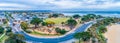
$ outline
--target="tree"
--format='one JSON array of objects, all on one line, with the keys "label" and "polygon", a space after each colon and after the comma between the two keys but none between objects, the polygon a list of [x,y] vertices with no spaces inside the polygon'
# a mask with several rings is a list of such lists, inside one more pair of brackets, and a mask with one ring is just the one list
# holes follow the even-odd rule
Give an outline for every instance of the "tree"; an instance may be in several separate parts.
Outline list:
[{"label": "tree", "polygon": [[98,18],[98,16],[94,14],[86,14],[88,15],[84,15],[81,19],[81,20],[86,22],[87,21],[88,21]]},{"label": "tree", "polygon": [[42,21],[43,23],[43,20],[38,18],[33,18],[30,23],[35,25],[35,30]]},{"label": "tree", "polygon": [[77,19],[81,16],[77,14],[76,14],[72,16],[74,17],[73,18]]},{"label": "tree", "polygon": [[7,24],[9,22],[6,20],[2,23]]},{"label": "tree", "polygon": [[21,24],[20,24],[22,29],[24,30],[28,29],[28,24],[25,22],[21,22]]},{"label": "tree", "polygon": [[97,14],[96,19],[101,18],[103,18],[103,16],[99,15],[98,16]]},{"label": "tree", "polygon": [[10,35],[9,33],[9,39],[8,37],[5,41],[5,43],[25,43],[25,37],[23,35],[19,34],[15,34],[11,33]]},{"label": "tree", "polygon": [[4,29],[1,25],[0,27],[0,33],[3,33],[4,31]]},{"label": "tree", "polygon": [[61,22],[62,26],[66,23],[62,22]]},{"label": "tree", "polygon": [[61,29],[60,34],[65,34],[67,31],[65,29]]},{"label": "tree", "polygon": [[88,14],[89,18],[93,19],[97,17],[95,14]]},{"label": "tree", "polygon": [[77,21],[71,18],[68,20],[67,20],[66,24],[67,22],[67,24],[70,28],[71,29],[73,28],[77,25]]},{"label": "tree", "polygon": [[97,23],[100,23],[102,25],[109,25],[109,24],[118,22],[120,21],[115,21],[115,19],[110,17],[106,18],[102,20],[99,22]]},{"label": "tree", "polygon": [[47,23],[46,22],[42,22],[42,26],[47,26]]},{"label": "tree", "polygon": [[6,27],[7,31],[6,29],[6,32],[11,32],[12,30],[12,28],[10,27]]},{"label": "tree", "polygon": [[67,31],[65,29],[55,28],[56,32],[61,34],[65,34]]},{"label": "tree", "polygon": [[53,16],[50,14],[47,16],[50,18]]},{"label": "tree", "polygon": [[98,27],[98,31],[101,33],[103,33],[107,32],[107,28],[103,25],[102,25]]},{"label": "tree", "polygon": [[52,27],[55,23],[56,22],[50,21],[46,21],[47,25],[48,26]]},{"label": "tree", "polygon": [[88,32],[79,32],[81,33],[76,33],[74,36],[74,38],[79,39],[79,43],[80,43],[80,40],[86,41],[90,40],[90,39],[92,35]]},{"label": "tree", "polygon": [[58,14],[53,14],[52,17],[56,17],[55,18],[59,16]]}]

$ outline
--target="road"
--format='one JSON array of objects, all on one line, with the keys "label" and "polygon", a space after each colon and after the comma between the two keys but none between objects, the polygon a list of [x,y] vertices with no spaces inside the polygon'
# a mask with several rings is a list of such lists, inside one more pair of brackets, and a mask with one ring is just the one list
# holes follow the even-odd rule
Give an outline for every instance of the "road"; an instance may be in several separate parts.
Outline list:
[{"label": "road", "polygon": [[23,34],[25,37],[27,42],[28,41],[34,43],[41,43],[39,42],[44,43],[57,43],[65,41],[72,39],[74,39],[73,35],[76,33],[80,32],[84,32],[89,26],[93,24],[93,22],[89,22],[89,23],[84,24],[80,27],[71,33],[66,35],[67,36],[55,38],[39,38],[31,36],[27,34],[23,31],[21,29],[19,25],[21,24],[16,24],[13,29],[18,33]]}]

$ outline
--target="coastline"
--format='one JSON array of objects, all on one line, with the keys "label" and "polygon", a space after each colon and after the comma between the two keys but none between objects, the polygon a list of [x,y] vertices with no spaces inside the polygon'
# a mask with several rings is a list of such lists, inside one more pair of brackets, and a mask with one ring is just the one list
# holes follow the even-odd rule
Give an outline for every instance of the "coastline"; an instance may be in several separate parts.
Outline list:
[{"label": "coastline", "polygon": [[62,13],[66,16],[72,16],[76,14],[78,14],[82,16],[85,15],[89,14],[93,14],[100,15],[106,17],[120,17],[120,14],[116,13]]},{"label": "coastline", "polygon": [[120,24],[112,24],[111,26],[107,26],[108,31],[103,35],[107,38],[107,43],[119,43],[119,37],[120,39],[119,35],[120,36],[119,32],[120,34]]}]

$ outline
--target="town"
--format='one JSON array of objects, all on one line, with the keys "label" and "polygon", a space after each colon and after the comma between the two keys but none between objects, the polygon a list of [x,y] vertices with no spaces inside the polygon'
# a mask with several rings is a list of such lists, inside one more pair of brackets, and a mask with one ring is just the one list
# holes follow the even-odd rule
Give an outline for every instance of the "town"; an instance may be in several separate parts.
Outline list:
[{"label": "town", "polygon": [[107,32],[107,30],[106,26],[116,23],[120,21],[120,19],[116,17],[107,17],[99,15],[93,14],[89,14],[81,16],[82,15],[77,14],[71,15],[73,16],[65,15],[63,13],[47,12],[24,12],[14,11],[10,12],[6,11],[5,13],[5,11],[0,13],[0,42],[3,43],[40,43],[38,42],[49,43],[47,42],[56,43],[61,42],[73,39],[77,39],[79,40],[74,40],[71,42],[76,43],[86,42],[93,43],[105,43],[107,41],[107,37],[106,39],[103,34]]}]

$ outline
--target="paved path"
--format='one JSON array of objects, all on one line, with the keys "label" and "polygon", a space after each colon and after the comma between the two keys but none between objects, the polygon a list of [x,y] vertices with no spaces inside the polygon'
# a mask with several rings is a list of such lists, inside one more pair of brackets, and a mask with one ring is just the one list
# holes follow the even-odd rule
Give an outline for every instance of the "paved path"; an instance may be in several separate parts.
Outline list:
[{"label": "paved path", "polygon": [[24,35],[27,41],[34,43],[41,43],[39,42],[46,43],[57,43],[65,41],[72,39],[74,39],[73,35],[78,32],[84,32],[89,26],[93,24],[93,22],[89,22],[89,23],[84,24],[73,32],[69,34],[67,34],[67,35],[63,37],[53,38],[40,38],[32,36],[31,36],[27,34],[23,31],[20,30],[19,25],[18,23],[14,28],[13,28],[16,32]]}]

